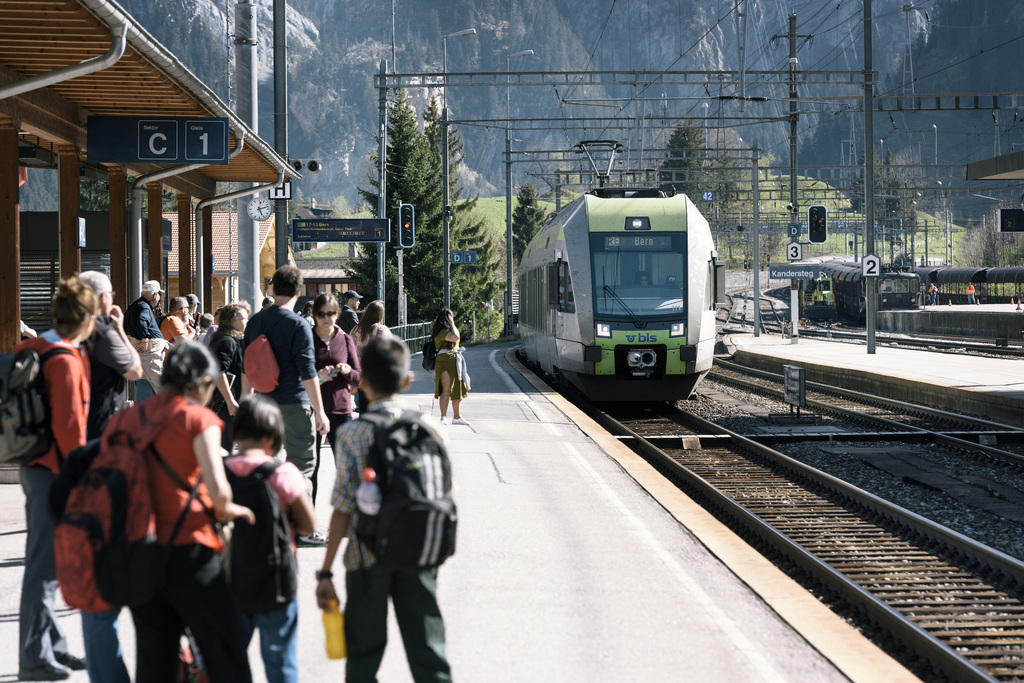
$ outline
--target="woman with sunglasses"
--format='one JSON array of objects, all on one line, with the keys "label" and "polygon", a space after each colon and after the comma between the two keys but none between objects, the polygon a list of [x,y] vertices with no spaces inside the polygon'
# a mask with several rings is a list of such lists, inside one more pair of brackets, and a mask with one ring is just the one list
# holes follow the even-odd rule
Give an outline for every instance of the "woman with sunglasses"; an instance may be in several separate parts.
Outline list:
[{"label": "woman with sunglasses", "polygon": [[[352,419],[352,390],[360,384],[361,372],[356,346],[352,338],[337,325],[340,312],[340,306],[333,292],[318,295],[312,304],[315,322],[313,330],[314,353],[323,404],[329,420],[328,441],[333,452],[338,427]],[[316,484],[320,459],[321,440],[317,439],[317,457],[312,478],[313,482],[312,498],[315,504],[316,494]]]}]

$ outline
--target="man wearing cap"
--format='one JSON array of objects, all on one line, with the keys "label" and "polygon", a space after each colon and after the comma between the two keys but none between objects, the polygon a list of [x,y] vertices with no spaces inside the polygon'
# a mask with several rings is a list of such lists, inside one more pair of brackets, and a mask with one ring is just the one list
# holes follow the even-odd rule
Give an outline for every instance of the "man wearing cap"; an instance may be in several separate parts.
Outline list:
[{"label": "man wearing cap", "polygon": [[349,333],[358,323],[359,319],[356,311],[359,307],[362,296],[353,290],[348,290],[343,293],[343,301],[344,305],[338,323],[344,332]]},{"label": "man wearing cap", "polygon": [[187,316],[185,321],[188,326],[198,330],[199,326],[199,320],[200,316],[199,311],[199,299],[197,295],[193,293],[189,293],[185,297],[188,303],[188,307]]},{"label": "man wearing cap", "polygon": [[135,382],[136,395],[135,400],[140,403],[156,393],[160,385],[160,378],[162,374],[164,354],[168,346],[156,321],[155,308],[159,306],[162,290],[159,281],[151,280],[143,284],[140,298],[131,304],[125,314],[125,330],[132,344],[139,353],[143,367],[143,378]]}]

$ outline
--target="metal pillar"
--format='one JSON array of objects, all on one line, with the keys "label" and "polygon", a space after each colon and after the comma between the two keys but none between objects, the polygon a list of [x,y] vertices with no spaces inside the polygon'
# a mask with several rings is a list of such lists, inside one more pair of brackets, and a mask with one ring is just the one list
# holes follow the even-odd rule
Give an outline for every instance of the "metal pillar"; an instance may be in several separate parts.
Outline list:
[{"label": "metal pillar", "polygon": [[512,167],[511,154],[511,131],[506,127],[505,162],[506,204],[507,276],[507,282],[505,300],[505,335],[511,335],[513,330],[512,319],[513,265],[513,238],[512,215],[512,186],[511,171]]},{"label": "metal pillar", "polygon": [[450,205],[449,150],[448,111],[446,107],[442,110],[442,143],[443,205],[443,305],[447,308],[451,308],[450,284],[450,224],[452,213]]},{"label": "metal pillar", "polygon": [[752,142],[752,171],[753,217],[752,237],[753,243],[752,251],[754,282],[753,292],[754,314],[754,336],[759,338],[761,325],[760,314],[760,252],[759,248],[760,236],[759,189],[759,149],[757,137]]},{"label": "metal pillar", "polygon": [[[273,9],[274,94],[275,151],[287,160],[288,156],[288,89],[286,25],[287,0],[274,0]],[[280,268],[288,263],[288,200],[275,200],[275,267]]]},{"label": "metal pillar", "polygon": [[[238,116],[249,125],[253,132],[258,134],[257,63],[257,38],[256,5],[252,0],[240,0],[235,7],[235,42],[237,53],[236,69],[238,82],[236,90]],[[258,311],[264,294],[259,271],[259,228],[239,203],[238,220],[238,260],[239,298],[250,302],[254,311]]]},{"label": "metal pillar", "polygon": [[[863,251],[864,255],[875,255],[874,212],[874,184],[873,175],[874,167],[873,158],[874,154],[873,121],[873,72],[872,15],[871,0],[863,0],[864,38],[864,100],[865,180],[864,205],[865,227],[865,242]],[[875,354],[875,338],[877,303],[877,279],[872,277],[864,277],[866,304],[866,328],[867,354]]]},{"label": "metal pillar", "polygon": [[[379,117],[380,121],[378,154],[379,164],[378,218],[386,218],[387,205],[386,198],[386,158],[388,123],[387,98],[388,88],[381,88],[379,94]],[[385,244],[381,241],[377,246],[378,273],[377,292],[377,298],[381,301],[385,301]],[[379,66],[382,77],[388,73],[388,61],[382,60]]]}]

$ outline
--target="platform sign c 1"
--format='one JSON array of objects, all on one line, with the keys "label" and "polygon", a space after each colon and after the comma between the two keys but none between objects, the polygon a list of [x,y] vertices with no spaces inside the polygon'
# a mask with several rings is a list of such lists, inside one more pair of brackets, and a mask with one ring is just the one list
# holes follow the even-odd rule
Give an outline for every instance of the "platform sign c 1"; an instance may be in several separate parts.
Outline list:
[{"label": "platform sign c 1", "polygon": [[879,277],[881,272],[881,261],[879,257],[873,254],[871,255],[866,255],[862,262],[862,275],[865,277]]}]

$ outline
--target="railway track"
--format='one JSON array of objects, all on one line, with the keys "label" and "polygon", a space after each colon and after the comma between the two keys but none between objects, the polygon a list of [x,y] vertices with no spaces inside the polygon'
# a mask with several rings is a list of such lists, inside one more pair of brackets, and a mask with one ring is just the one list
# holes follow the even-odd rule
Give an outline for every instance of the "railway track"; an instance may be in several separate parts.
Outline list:
[{"label": "railway track", "polygon": [[[897,436],[963,449],[975,455],[986,457],[1017,467],[1024,467],[1024,429],[985,419],[891,399],[885,397],[807,381],[806,406],[822,414],[827,414],[852,423],[867,424],[882,438]],[[747,367],[717,358],[709,379],[748,391],[758,392],[782,400],[784,396],[782,375]],[[863,433],[838,430],[828,435],[830,440],[863,440],[871,437]]]},{"label": "railway track", "polygon": [[695,497],[789,560],[897,637],[948,678],[961,681],[1024,680],[1024,566],[1022,562],[790,458],[765,445],[690,414],[663,410],[614,417],[592,411],[593,416]]},{"label": "railway track", "polygon": [[[1024,346],[1021,339],[980,339],[976,337],[958,337],[942,335],[917,335],[899,332],[875,331],[875,344],[906,348],[921,349],[943,352],[968,353],[1010,358],[1024,358]],[[830,325],[812,324],[803,321],[798,334],[803,337],[826,339],[851,343],[866,344],[866,331],[861,328],[852,328],[841,325]],[[787,303],[778,301],[771,297],[765,296],[760,299],[761,305],[760,317],[763,332],[777,334],[788,334],[789,308]],[[742,327],[753,327],[753,315],[737,315],[732,312],[746,308],[736,306],[736,302],[746,300],[745,296],[734,292],[729,298],[733,303],[718,320],[720,327],[728,325],[738,325]]]}]

